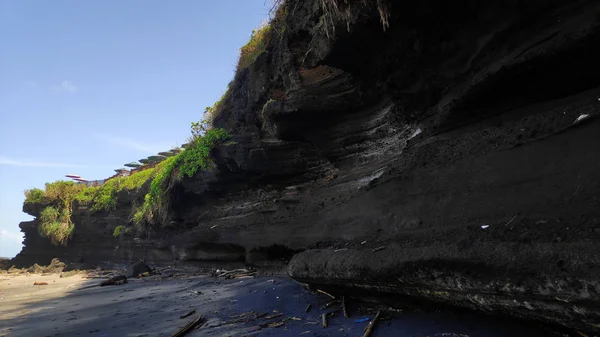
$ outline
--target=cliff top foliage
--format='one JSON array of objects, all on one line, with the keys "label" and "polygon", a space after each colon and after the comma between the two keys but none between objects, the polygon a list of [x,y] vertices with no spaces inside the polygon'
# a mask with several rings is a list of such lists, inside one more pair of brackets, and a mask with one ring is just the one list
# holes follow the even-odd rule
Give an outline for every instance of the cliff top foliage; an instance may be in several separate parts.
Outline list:
[{"label": "cliff top foliage", "polygon": [[71,181],[58,180],[60,181],[45,184],[45,191],[37,188],[25,191],[26,198],[25,203],[38,203],[46,206],[41,212],[39,217],[40,223],[38,230],[41,235],[48,238],[54,245],[65,245],[73,231],[74,225],[71,220],[71,216],[73,204],[79,194],[85,190],[85,185],[77,184]]},{"label": "cliff top foliage", "polygon": [[[110,211],[116,209],[118,193],[124,190],[132,192],[140,190],[144,184],[149,183],[148,193],[144,197],[144,202],[132,211],[132,220],[138,224],[145,222],[156,224],[159,215],[164,215],[168,206],[168,200],[167,193],[172,183],[181,179],[185,176],[192,177],[200,170],[209,169],[213,164],[209,153],[216,143],[228,138],[229,134],[224,129],[215,129],[207,130],[200,127],[200,123],[192,123],[192,137],[184,150],[167,158],[152,168],[136,172],[128,176],[121,176],[110,179],[100,186],[88,186],[70,181],[61,180],[46,184],[44,190],[36,188],[25,191],[25,203],[33,203],[45,206],[41,212],[39,218],[40,224],[38,230],[41,235],[48,238],[54,245],[65,245],[72,234],[75,224],[70,220],[74,203],[88,206],[92,212],[101,211]],[[118,231],[119,235],[123,232],[122,228]]]},{"label": "cliff top foliage", "polygon": [[211,129],[204,132],[197,123],[192,123],[192,138],[185,150],[174,156],[168,158],[156,166],[154,175],[150,185],[149,191],[144,197],[143,203],[139,206],[134,208],[132,215],[133,222],[139,226],[145,222],[155,224],[164,218],[169,205],[168,191],[174,182],[181,179],[185,176],[190,177],[194,176],[199,170],[205,170],[210,168],[213,164],[210,156],[210,152],[214,145],[229,138],[228,132],[222,129]]}]

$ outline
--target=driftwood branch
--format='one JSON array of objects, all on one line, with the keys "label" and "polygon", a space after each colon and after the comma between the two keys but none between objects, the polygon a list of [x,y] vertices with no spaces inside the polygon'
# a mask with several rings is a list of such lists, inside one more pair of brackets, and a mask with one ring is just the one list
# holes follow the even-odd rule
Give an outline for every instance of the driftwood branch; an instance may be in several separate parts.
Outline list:
[{"label": "driftwood branch", "polygon": [[324,313],[322,315],[322,326],[323,328],[327,328],[328,324],[327,319],[327,315],[328,314]]},{"label": "driftwood branch", "polygon": [[317,288],[317,292],[321,293],[328,296],[333,299],[336,299],[335,296],[332,295],[322,290],[318,289]]},{"label": "driftwood branch", "polygon": [[204,323],[206,321],[205,320],[201,314],[197,319],[189,323],[171,336],[174,337],[179,337],[183,336],[200,324]]},{"label": "driftwood branch", "polygon": [[370,337],[376,325],[379,318],[381,312],[379,311],[378,311],[374,319],[369,323],[365,329],[363,336],[364,337]]},{"label": "driftwood branch", "polygon": [[186,318],[194,314],[197,311],[194,309],[189,312],[185,314],[180,316],[179,318],[182,319]]},{"label": "driftwood branch", "polygon": [[342,298],[342,305],[343,315],[346,319],[347,318],[349,317],[347,311],[345,297],[344,295]]}]

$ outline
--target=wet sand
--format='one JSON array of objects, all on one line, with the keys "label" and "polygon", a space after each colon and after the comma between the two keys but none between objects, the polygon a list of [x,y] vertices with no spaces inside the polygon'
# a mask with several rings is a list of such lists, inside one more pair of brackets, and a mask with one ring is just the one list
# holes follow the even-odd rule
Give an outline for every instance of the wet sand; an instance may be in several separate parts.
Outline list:
[{"label": "wet sand", "polygon": [[[28,276],[0,276],[0,336],[83,336],[106,337],[135,336],[169,336],[202,313],[207,322],[187,336],[361,336],[368,322],[355,322],[361,318],[372,318],[375,313],[367,311],[361,313],[350,303],[349,308],[350,318],[344,318],[340,312],[331,317],[327,328],[321,327],[321,313],[339,311],[338,304],[322,309],[331,299],[324,295],[308,291],[302,286],[287,278],[257,278],[226,280],[203,276],[192,276],[176,279],[147,278],[130,280],[128,284],[77,290],[81,287],[100,283],[98,279],[87,280],[77,276],[62,279],[57,275],[44,276],[32,275]],[[372,337],[385,336],[470,336],[547,336],[548,332],[513,321],[478,315],[440,311],[436,312],[409,312],[397,314],[395,318],[380,322],[374,332]],[[184,319],[179,317],[195,309],[196,313]],[[44,286],[33,286],[34,281],[49,282]],[[310,303],[312,308],[305,314],[305,308]]]}]

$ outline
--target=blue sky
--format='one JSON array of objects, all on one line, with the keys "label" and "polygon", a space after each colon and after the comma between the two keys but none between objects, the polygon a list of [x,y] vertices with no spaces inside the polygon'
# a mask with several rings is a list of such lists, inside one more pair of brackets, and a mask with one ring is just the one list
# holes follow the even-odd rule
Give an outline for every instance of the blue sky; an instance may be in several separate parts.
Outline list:
[{"label": "blue sky", "polygon": [[18,223],[32,218],[21,212],[25,189],[44,186],[45,182],[63,179],[65,174],[74,173],[89,179],[101,179],[109,176],[124,164],[173,147],[184,142],[189,133],[190,122],[200,120],[204,107],[212,105],[222,94],[233,75],[240,47],[248,41],[251,31],[268,17],[269,0],[190,0],[168,1],[146,0],[97,0],[93,1],[67,0],[40,1],[26,0],[2,0],[0,4],[0,142],[0,256],[12,257],[20,251],[22,240]]}]

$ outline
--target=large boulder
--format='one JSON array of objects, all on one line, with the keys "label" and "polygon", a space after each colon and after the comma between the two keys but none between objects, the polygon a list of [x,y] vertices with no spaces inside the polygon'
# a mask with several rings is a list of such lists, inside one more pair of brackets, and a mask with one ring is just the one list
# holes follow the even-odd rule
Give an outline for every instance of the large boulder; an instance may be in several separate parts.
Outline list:
[{"label": "large boulder", "polygon": [[134,264],[128,267],[127,272],[127,276],[130,277],[136,277],[141,274],[145,273],[149,273],[153,271],[152,270],[144,261],[139,261]]}]

